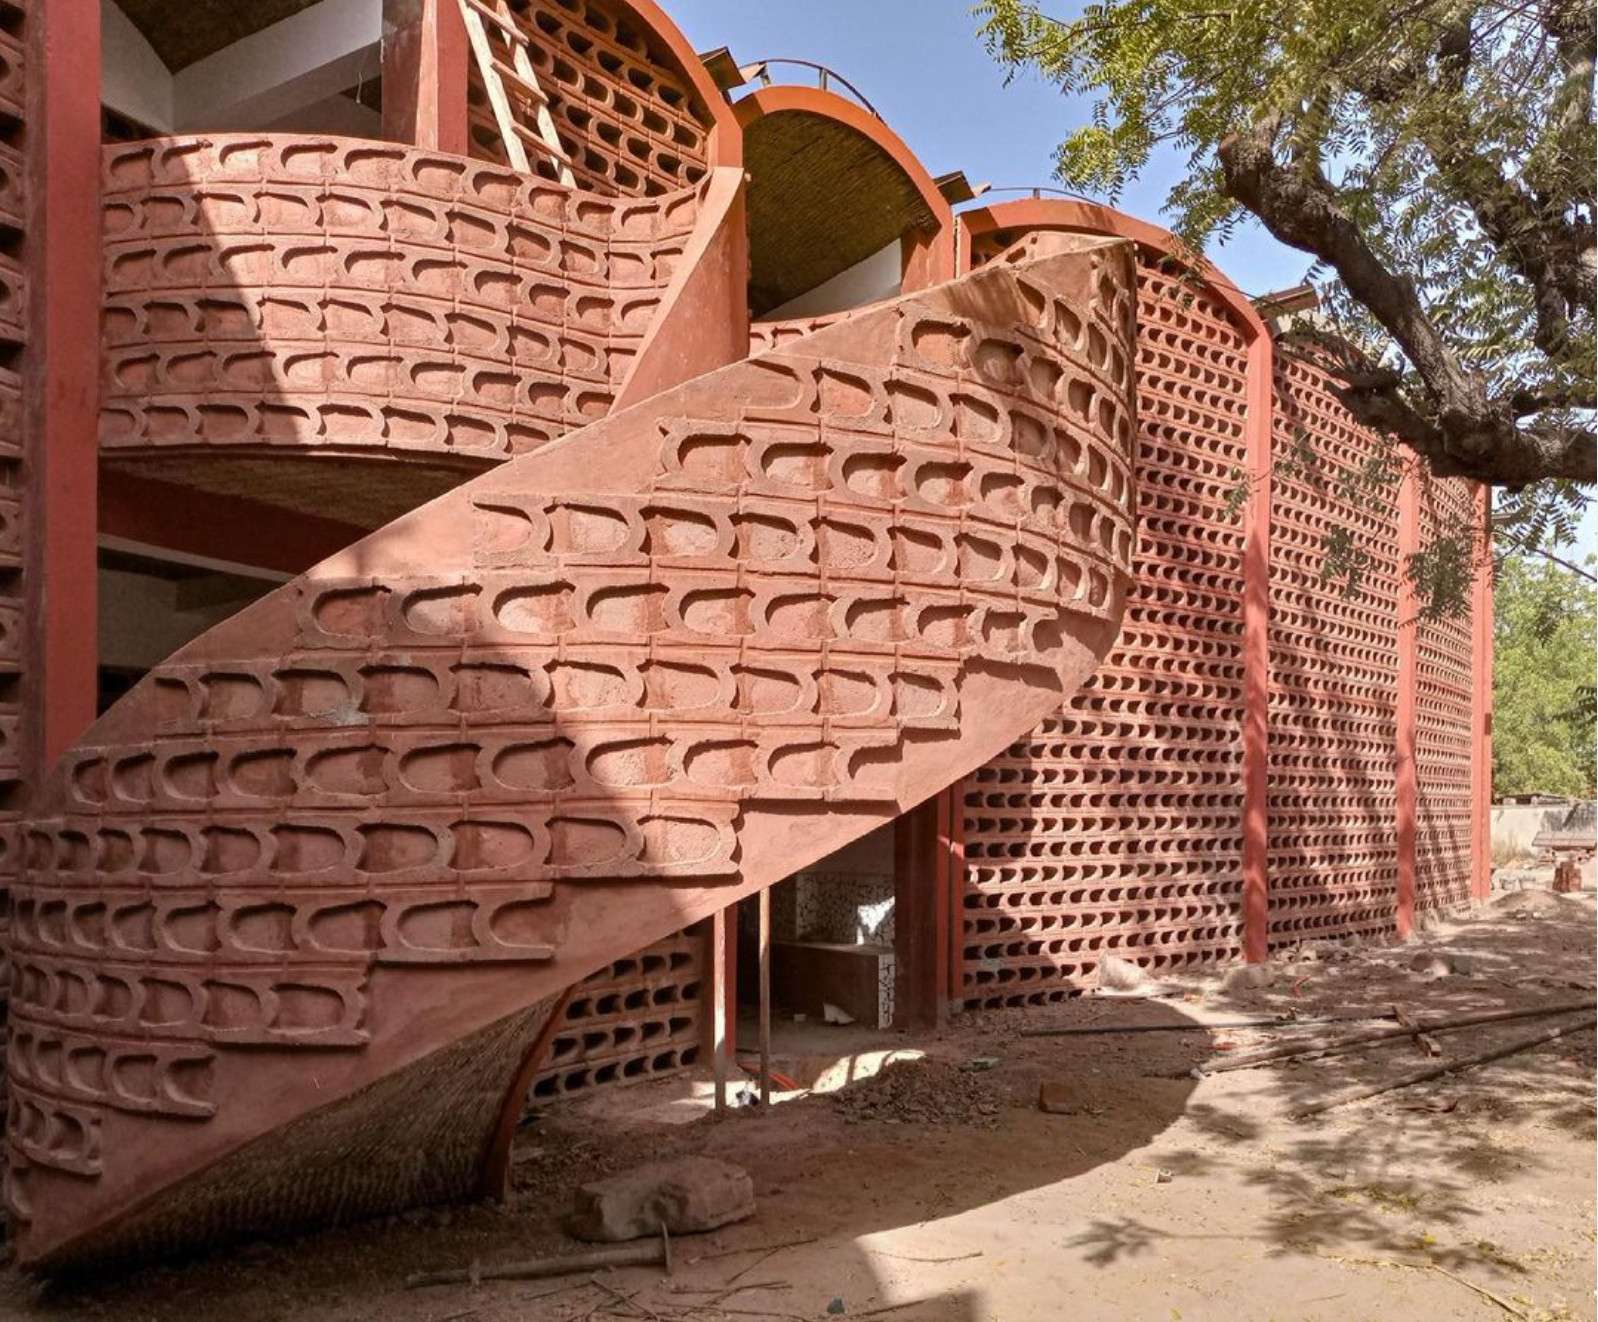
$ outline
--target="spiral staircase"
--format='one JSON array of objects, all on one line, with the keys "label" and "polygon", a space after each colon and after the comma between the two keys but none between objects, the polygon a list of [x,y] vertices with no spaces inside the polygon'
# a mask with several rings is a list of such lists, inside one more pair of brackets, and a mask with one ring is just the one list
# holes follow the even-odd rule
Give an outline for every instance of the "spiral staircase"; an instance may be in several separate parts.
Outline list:
[{"label": "spiral staircase", "polygon": [[1090,675],[1117,635],[1132,557],[1134,267],[1123,241],[1037,235],[972,274],[851,313],[741,358],[743,288],[725,277],[737,222],[737,176],[651,200],[600,197],[479,162],[383,144],[257,136],[157,141],[107,151],[105,455],[208,491],[290,488],[300,501],[413,507],[173,654],[105,715],[57,766],[30,813],[15,909],[7,1197],[20,1260],[40,1268],[132,1257],[351,1217],[469,1191],[517,1071],[563,990],[602,965],[784,878],[967,775],[1036,726]]}]

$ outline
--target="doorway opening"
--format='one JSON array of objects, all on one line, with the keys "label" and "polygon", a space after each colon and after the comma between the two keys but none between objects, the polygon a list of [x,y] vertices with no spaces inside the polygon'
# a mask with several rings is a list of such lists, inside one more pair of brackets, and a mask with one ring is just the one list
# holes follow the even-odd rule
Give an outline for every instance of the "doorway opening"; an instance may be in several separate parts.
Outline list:
[{"label": "doorway opening", "polygon": [[[889,821],[807,868],[774,885],[771,891],[771,992],[773,1032],[787,1034],[790,1026],[853,1025],[872,1030],[890,1029],[895,1023],[896,962],[896,821]],[[739,1012],[752,1026],[759,998],[758,906],[751,900],[738,905],[736,986]],[[755,1041],[747,1027],[739,1035],[740,1046]]]}]

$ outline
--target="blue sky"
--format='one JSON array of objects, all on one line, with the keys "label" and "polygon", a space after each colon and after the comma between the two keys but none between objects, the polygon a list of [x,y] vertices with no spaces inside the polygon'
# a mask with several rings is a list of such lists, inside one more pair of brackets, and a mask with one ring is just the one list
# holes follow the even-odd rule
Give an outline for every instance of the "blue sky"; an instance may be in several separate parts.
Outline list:
[{"label": "blue sky", "polygon": [[[664,6],[698,51],[727,46],[742,65],[764,58],[802,58],[828,65],[852,81],[935,175],[960,168],[973,181],[1002,186],[1052,186],[1054,147],[1088,117],[1090,102],[1065,96],[1033,75],[1019,76],[1006,87],[1004,71],[990,58],[977,37],[969,0],[665,0]],[[1310,257],[1279,244],[1252,224],[1211,255],[1243,290],[1257,294],[1299,283],[1310,265]],[[1122,209],[1158,222],[1168,189],[1183,163],[1178,154],[1166,154],[1118,202]],[[798,81],[809,76],[805,70],[786,70],[783,80]],[[1070,0],[1062,0],[1061,14],[1077,8]]]}]

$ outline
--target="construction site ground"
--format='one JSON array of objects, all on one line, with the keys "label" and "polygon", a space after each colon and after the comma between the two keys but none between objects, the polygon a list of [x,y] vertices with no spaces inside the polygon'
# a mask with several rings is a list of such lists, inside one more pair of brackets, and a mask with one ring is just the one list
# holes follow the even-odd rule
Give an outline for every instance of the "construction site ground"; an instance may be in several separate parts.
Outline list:
[{"label": "construction site ground", "polygon": [[[1499,895],[1477,915],[1432,928],[1405,945],[1321,945],[1314,958],[1278,957],[1262,987],[1216,973],[1184,979],[1176,997],[1081,998],[1065,1005],[963,1016],[951,1030],[912,1036],[811,1024],[782,1036],[780,1064],[822,1090],[711,1116],[704,1078],[660,1080],[549,1107],[519,1135],[516,1192],[508,1205],[436,1208],[280,1243],[253,1243],[118,1279],[37,1284],[8,1271],[0,1280],[0,1318],[146,1322],[559,1322],[622,1317],[666,1322],[875,1316],[910,1322],[1114,1319],[1118,1322],[1374,1322],[1594,1318],[1594,1035],[1589,1029],[1476,1069],[1296,1121],[1299,1108],[1435,1063],[1413,1039],[1315,1062],[1187,1078],[1182,1072],[1262,1044],[1380,1025],[1022,1037],[1022,1027],[1214,1022],[1292,1012],[1303,1017],[1400,1006],[1421,1018],[1593,998],[1594,903],[1532,890]],[[754,1177],[759,1209],[753,1219],[675,1242],[673,1275],[645,1266],[563,1278],[406,1289],[409,1272],[583,1251],[560,1227],[579,1182],[677,1154],[711,1154],[743,1165]],[[1524,1038],[1557,1021],[1530,1019],[1440,1035],[1447,1060]],[[1059,1085],[1072,1114],[1044,1114],[1036,1105],[1041,1084]],[[1418,951],[1453,957],[1459,972],[1411,968]],[[879,1073],[884,1051],[905,1053]]]}]

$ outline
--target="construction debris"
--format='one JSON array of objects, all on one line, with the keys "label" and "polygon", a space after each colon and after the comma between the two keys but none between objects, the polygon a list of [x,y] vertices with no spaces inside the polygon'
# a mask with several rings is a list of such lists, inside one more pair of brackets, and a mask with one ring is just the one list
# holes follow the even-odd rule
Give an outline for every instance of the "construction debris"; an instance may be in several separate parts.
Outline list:
[{"label": "construction debris", "polygon": [[1038,1108],[1045,1113],[1071,1115],[1080,1114],[1103,1115],[1107,1108],[1101,1101],[1087,1094],[1073,1079],[1045,1081],[1039,1085]]},{"label": "construction debris", "polygon": [[1383,1083],[1355,1090],[1300,1109],[1294,1113],[1293,1119],[1303,1119],[1345,1105],[1442,1077],[1453,1072],[1486,1064],[1538,1047],[1572,1033],[1582,1032],[1598,1026],[1598,1015],[1588,1014],[1580,1020],[1553,1028],[1495,1049],[1452,1061],[1446,1064],[1411,1073]]},{"label": "construction debris", "polygon": [[732,1163],[708,1157],[693,1156],[652,1164],[579,1187],[568,1229],[576,1238],[601,1242],[618,1242],[666,1232],[677,1235],[708,1231],[752,1216],[756,1210],[753,1183],[748,1173]]},{"label": "construction debris", "polygon": [[1277,971],[1267,964],[1245,964],[1227,970],[1222,979],[1221,987],[1223,991],[1230,994],[1242,991],[1250,991],[1266,989],[1273,985],[1276,979]]},{"label": "construction debris", "polygon": [[1004,1100],[983,1074],[967,1072],[950,1064],[928,1060],[893,1061],[870,1078],[833,1094],[833,1102],[846,1122],[868,1121],[963,1126],[986,1129],[994,1128]]},{"label": "construction debris", "polygon": [[659,1240],[651,1244],[600,1249],[574,1254],[529,1259],[486,1267],[476,1263],[464,1268],[416,1273],[406,1278],[406,1288],[459,1284],[476,1284],[482,1281],[535,1279],[587,1272],[616,1266],[661,1265],[670,1273],[671,1259],[669,1236],[662,1230]]},{"label": "construction debris", "polygon": [[1408,965],[1412,971],[1431,977],[1462,976],[1472,976],[1476,973],[1475,963],[1468,956],[1457,954],[1443,954],[1424,950],[1412,957]]},{"label": "construction debris", "polygon": [[1375,1021],[1394,1018],[1393,1011],[1350,1012],[1311,1017],[1297,1017],[1289,1013],[1263,1018],[1205,1021],[1185,1019],[1156,1024],[1112,1024],[1053,1027],[1022,1027],[1018,1035],[1024,1037],[1038,1037],[1203,1031],[1297,1027],[1335,1023]]},{"label": "construction debris", "polygon": [[1324,1040],[1319,1043],[1290,1043],[1199,1066],[1193,1072],[1197,1077],[1236,1070],[1253,1068],[1270,1063],[1309,1060],[1416,1036],[1527,1018],[1545,1017],[1590,1010],[1591,1001],[1561,1003],[1533,1008],[1491,1011],[1476,1014],[1423,1020],[1411,1018],[1395,1027]]},{"label": "construction debris", "polygon": [[1099,987],[1112,991],[1125,992],[1146,989],[1152,980],[1142,967],[1132,962],[1112,955],[1103,955],[1098,963]]}]

